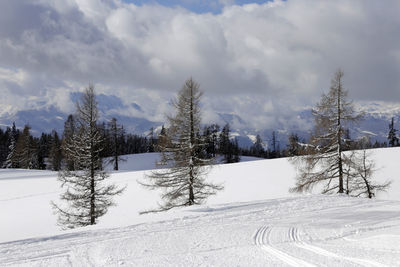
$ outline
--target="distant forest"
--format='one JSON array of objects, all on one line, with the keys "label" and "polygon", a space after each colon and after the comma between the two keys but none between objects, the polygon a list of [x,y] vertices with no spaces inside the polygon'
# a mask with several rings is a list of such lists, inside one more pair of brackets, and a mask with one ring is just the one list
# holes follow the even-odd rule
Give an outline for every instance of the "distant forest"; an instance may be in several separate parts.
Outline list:
[{"label": "distant forest", "polygon": [[[45,169],[58,171],[66,166],[63,148],[66,141],[72,134],[75,126],[74,115],[69,115],[64,125],[64,130],[61,134],[54,130],[49,133],[43,133],[38,137],[32,136],[30,126],[26,125],[21,129],[14,124],[6,129],[0,129],[0,167],[5,168]],[[230,163],[239,162],[241,156],[251,156],[269,159],[307,154],[307,141],[299,138],[297,134],[293,133],[288,137],[288,145],[284,148],[280,148],[273,131],[269,144],[265,144],[258,134],[252,147],[245,148],[239,147],[237,140],[230,136],[230,127],[228,123],[222,127],[217,124],[205,125],[200,133],[206,141],[205,158],[220,156],[223,163]],[[149,129],[147,136],[125,132],[123,125],[119,125],[117,119],[113,118],[110,122],[99,123],[98,128],[102,136],[102,147],[101,156],[105,159],[122,155],[153,152],[158,152],[158,143],[159,135],[166,131],[163,126],[160,132],[155,132],[153,128]],[[367,148],[375,148],[400,145],[392,118],[388,130],[388,142],[381,143],[377,141],[373,143],[363,140],[363,148],[367,142]],[[346,150],[352,150],[360,148],[360,140],[352,140],[347,129],[344,139]]]}]

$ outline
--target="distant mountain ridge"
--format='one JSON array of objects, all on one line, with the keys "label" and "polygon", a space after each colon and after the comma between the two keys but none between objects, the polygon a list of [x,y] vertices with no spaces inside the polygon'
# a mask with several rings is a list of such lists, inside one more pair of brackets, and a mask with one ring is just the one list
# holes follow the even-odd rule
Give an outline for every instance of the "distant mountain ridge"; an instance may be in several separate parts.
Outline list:
[{"label": "distant mountain ridge", "polygon": [[[237,138],[238,142],[241,147],[249,147],[252,145],[256,135],[259,134],[264,142],[265,147],[270,146],[272,133],[274,130],[277,140],[277,145],[282,149],[286,147],[288,136],[292,133],[296,133],[306,141],[309,137],[309,132],[313,124],[313,117],[310,109],[304,109],[295,114],[300,126],[295,125],[289,126],[283,125],[276,125],[276,128],[263,128],[256,130],[248,126],[245,121],[238,114],[228,113],[216,113],[220,119],[219,123],[222,128],[224,124],[229,123],[231,127],[231,138]],[[366,135],[370,137],[372,141],[378,140],[380,142],[387,141],[388,125],[392,117],[394,117],[395,123],[395,127],[400,130],[400,105],[377,102],[359,102],[355,103],[356,109],[364,112],[364,120],[357,124],[350,126],[350,133],[352,138],[359,138]],[[116,96],[100,94],[97,98],[101,121],[109,121],[112,117],[116,117],[119,123],[123,125],[127,132],[143,135],[147,134],[150,128],[159,129],[165,122],[149,120],[147,116],[140,105],[136,103],[125,105],[121,99]],[[22,128],[25,124],[29,124],[32,128],[32,134],[37,135],[43,132],[50,132],[54,129],[62,133],[65,121],[68,115],[54,106],[46,106],[43,102],[38,109],[33,109],[21,110],[11,114],[6,113],[0,116],[0,126],[4,128],[11,125],[14,121],[18,127]],[[70,98],[73,103],[80,99],[82,93],[77,92],[71,93]],[[133,108],[138,115],[134,116],[123,114],[122,110]]]}]

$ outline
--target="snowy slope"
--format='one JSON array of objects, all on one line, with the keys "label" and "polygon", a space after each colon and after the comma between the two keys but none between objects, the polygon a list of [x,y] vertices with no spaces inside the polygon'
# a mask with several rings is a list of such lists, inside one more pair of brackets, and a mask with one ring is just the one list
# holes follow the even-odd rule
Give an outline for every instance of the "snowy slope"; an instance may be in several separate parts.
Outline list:
[{"label": "snowy slope", "polygon": [[52,213],[49,201],[56,200],[61,191],[55,173],[46,171],[0,170],[0,209],[3,215],[0,221],[0,266],[118,266],[124,264],[128,266],[163,266],[198,265],[229,266],[233,265],[250,266],[400,266],[400,182],[398,176],[399,149],[379,149],[373,151],[379,171],[375,176],[380,180],[393,179],[393,184],[388,193],[379,195],[378,200],[374,200],[314,195],[289,195],[288,190],[294,183],[295,168],[285,159],[263,160],[216,166],[209,175],[210,180],[225,184],[225,189],[202,206],[177,209],[162,213],[138,216],[138,212],[155,207],[159,192],[146,190],[137,184],[151,166],[146,164],[157,161],[157,154],[131,155],[122,166],[123,171],[111,173],[111,180],[122,186],[127,185],[126,191],[116,198],[117,206],[111,208],[96,226],[66,231],[60,231],[56,224],[56,217]]},{"label": "snowy slope", "polygon": [[[160,159],[159,153],[154,152],[156,153],[152,153],[134,154],[121,156],[121,160],[119,163],[119,172],[124,171],[135,171],[150,170],[158,168],[156,164]],[[241,162],[255,161],[264,159],[260,158],[247,156],[241,156],[240,159]],[[105,168],[109,171],[113,170],[113,166],[110,164]],[[222,157],[219,157],[218,160],[223,161]]]},{"label": "snowy slope", "polygon": [[400,203],[392,201],[371,201],[364,199],[349,199],[345,197],[307,196],[303,197],[269,200],[255,202],[186,208],[169,212],[166,220],[111,229],[74,232],[55,236],[17,241],[0,244],[0,264],[7,266],[400,266]]}]

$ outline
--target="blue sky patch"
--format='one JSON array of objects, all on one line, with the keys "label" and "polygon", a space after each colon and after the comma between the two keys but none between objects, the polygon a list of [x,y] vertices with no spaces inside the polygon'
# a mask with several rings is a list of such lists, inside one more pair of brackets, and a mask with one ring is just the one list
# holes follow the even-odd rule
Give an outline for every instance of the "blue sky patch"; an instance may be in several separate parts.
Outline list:
[{"label": "blue sky patch", "polygon": [[206,13],[210,12],[216,14],[220,13],[224,7],[224,3],[229,3],[239,5],[243,5],[247,4],[256,3],[260,4],[271,1],[273,0],[251,0],[253,1],[245,0],[224,0],[226,1],[220,0],[122,0],[128,3],[134,3],[135,5],[152,4],[157,4],[170,7],[180,6],[181,7],[196,13]]}]

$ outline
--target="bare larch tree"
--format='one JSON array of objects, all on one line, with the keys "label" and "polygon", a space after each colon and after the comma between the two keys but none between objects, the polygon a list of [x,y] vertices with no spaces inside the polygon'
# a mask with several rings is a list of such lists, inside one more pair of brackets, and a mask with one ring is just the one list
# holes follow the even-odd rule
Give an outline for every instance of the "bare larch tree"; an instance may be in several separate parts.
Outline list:
[{"label": "bare larch tree", "polygon": [[202,203],[206,198],[222,189],[222,186],[206,182],[205,178],[213,162],[213,159],[207,159],[205,155],[206,144],[203,136],[199,135],[201,124],[200,99],[202,94],[199,90],[199,85],[191,78],[185,82],[183,87],[179,92],[177,98],[173,103],[176,112],[176,116],[168,116],[169,126],[158,148],[161,152],[161,160],[159,163],[171,168],[154,171],[144,177],[148,180],[140,183],[151,189],[163,189],[162,197],[163,203],[159,204],[159,209],[151,211],[161,211],[170,209],[174,207],[198,204]]},{"label": "bare larch tree", "polygon": [[60,206],[53,203],[55,210],[59,213],[58,223],[65,228],[73,228],[83,226],[96,224],[97,219],[106,213],[109,206],[113,205],[112,196],[116,195],[121,193],[123,189],[119,189],[113,184],[103,184],[108,175],[103,169],[102,160],[100,157],[102,138],[97,128],[98,113],[97,104],[93,85],[89,85],[81,99],[81,103],[77,102],[77,128],[71,138],[64,148],[75,166],[73,170],[67,169],[59,172],[59,179],[66,190],[61,196],[61,200],[65,201],[67,205]]},{"label": "bare larch tree", "polygon": [[342,70],[338,70],[331,81],[331,86],[328,94],[323,94],[321,99],[312,113],[315,121],[315,129],[310,141],[313,148],[309,155],[299,158],[300,162],[299,167],[299,175],[297,178],[296,186],[290,191],[301,192],[310,190],[317,184],[323,183],[324,185],[322,193],[332,193],[336,191],[339,193],[344,193],[344,165],[347,159],[343,152],[344,143],[342,136],[347,123],[360,121],[362,115],[356,113],[351,102],[347,100],[348,91],[343,88],[343,76],[344,74]]},{"label": "bare larch tree", "polygon": [[352,168],[349,174],[349,182],[348,191],[349,195],[356,196],[364,196],[370,198],[375,197],[377,191],[386,191],[389,187],[391,185],[391,181],[387,181],[383,183],[378,183],[371,178],[375,170],[375,163],[371,159],[371,157],[368,152],[364,149],[365,150],[357,151],[351,159]]},{"label": "bare larch tree", "polygon": [[376,170],[375,163],[372,159],[371,154],[372,153],[365,150],[369,142],[368,138],[364,138],[359,141],[360,150],[348,152],[347,162],[348,168],[346,184],[346,191],[348,195],[355,196],[364,196],[370,198],[375,197],[377,192],[381,191],[385,191],[391,186],[391,181],[386,181],[382,183],[377,183],[379,182],[373,180],[373,175]]}]

